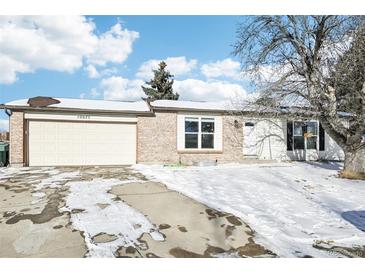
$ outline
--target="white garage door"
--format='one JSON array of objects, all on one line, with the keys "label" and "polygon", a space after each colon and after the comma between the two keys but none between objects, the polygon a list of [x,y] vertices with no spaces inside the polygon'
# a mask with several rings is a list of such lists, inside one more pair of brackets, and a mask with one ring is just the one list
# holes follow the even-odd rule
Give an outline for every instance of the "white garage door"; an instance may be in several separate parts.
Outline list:
[{"label": "white garage door", "polygon": [[58,166],[81,165],[126,165],[136,163],[136,124],[118,123],[65,122],[55,121],[29,121],[29,133],[28,152],[29,166]]}]

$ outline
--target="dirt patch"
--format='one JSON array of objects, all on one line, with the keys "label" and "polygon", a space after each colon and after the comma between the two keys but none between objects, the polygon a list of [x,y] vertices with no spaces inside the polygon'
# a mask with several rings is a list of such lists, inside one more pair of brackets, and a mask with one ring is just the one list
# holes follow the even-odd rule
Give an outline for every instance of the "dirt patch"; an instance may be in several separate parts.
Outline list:
[{"label": "dirt patch", "polygon": [[236,226],[241,226],[242,224],[242,223],[239,219],[238,217],[231,215],[226,217],[227,221]]},{"label": "dirt patch", "polygon": [[177,247],[172,249],[168,252],[174,257],[179,258],[205,258],[206,256],[196,253],[183,249],[179,247]]},{"label": "dirt patch", "polygon": [[139,250],[135,247],[133,246],[123,247],[123,246],[118,248],[114,255],[117,258],[141,258],[143,257]]},{"label": "dirt patch", "polygon": [[136,229],[137,229],[141,228],[141,224],[133,224],[133,228]]},{"label": "dirt patch", "polygon": [[4,187],[5,190],[7,190],[11,191],[15,193],[20,193],[26,191],[30,190],[29,189],[29,187],[25,187],[24,185],[19,185],[16,183],[14,183],[9,180],[9,182],[10,184],[1,183],[0,186],[0,187]]},{"label": "dirt patch", "polygon": [[6,224],[14,224],[22,220],[29,220],[34,224],[40,224],[48,222],[53,219],[62,215],[58,210],[61,200],[63,196],[58,192],[57,191],[54,193],[49,195],[48,197],[48,201],[41,213],[37,214],[28,214],[20,213],[14,216],[6,221]]},{"label": "dirt patch", "polygon": [[213,246],[208,245],[208,246],[204,253],[205,257],[212,257],[212,255],[215,255],[220,254],[226,252],[224,249],[219,247]]},{"label": "dirt patch", "polygon": [[3,216],[4,218],[8,218],[13,216],[17,214],[16,213],[15,211],[8,212],[8,211],[4,213]]},{"label": "dirt patch", "polygon": [[84,167],[80,168],[81,177],[80,179],[84,181],[90,181],[94,179],[94,178],[113,179],[118,179],[123,181],[131,179],[131,178],[139,180],[147,180],[142,174],[136,173],[129,168],[127,167],[112,167],[114,168],[108,167]]},{"label": "dirt patch", "polygon": [[160,224],[159,226],[159,230],[168,229],[172,227],[168,224]]},{"label": "dirt patch", "polygon": [[115,236],[117,235],[109,234],[103,232],[96,235],[91,238],[94,243],[105,243],[114,241],[119,237]]},{"label": "dirt patch", "polygon": [[178,226],[179,231],[184,232],[184,233],[188,231],[187,230],[184,226]]},{"label": "dirt patch", "polygon": [[128,246],[126,249],[126,253],[131,254],[133,254],[137,253],[137,249],[136,248],[132,246]]},{"label": "dirt patch", "polygon": [[327,243],[322,241],[318,241],[317,243],[313,244],[313,247],[322,250],[329,252],[336,253],[340,255],[342,255],[349,258],[365,258],[365,248],[364,246],[350,247],[344,247],[333,245],[335,246],[327,246]]},{"label": "dirt patch", "polygon": [[262,246],[258,244],[255,243],[251,237],[249,240],[249,243],[244,246],[237,248],[238,254],[241,257],[254,257],[267,256],[274,257],[277,255],[272,252],[266,249]]},{"label": "dirt patch", "polygon": [[110,205],[109,203],[98,203],[96,204],[99,208],[104,209]]},{"label": "dirt patch", "polygon": [[341,171],[339,175],[340,179],[341,178],[356,180],[365,180],[365,173],[359,172],[342,171]]},{"label": "dirt patch", "polygon": [[205,211],[208,215],[209,216],[208,219],[212,219],[220,217],[224,217],[228,215],[227,214],[223,212],[218,211],[211,208],[207,208]]},{"label": "dirt patch", "polygon": [[76,214],[80,213],[85,212],[85,209],[74,208],[76,209],[72,209],[71,212],[72,214]]},{"label": "dirt patch", "polygon": [[235,231],[235,226],[233,226],[227,225],[225,232],[225,235],[228,239],[228,237],[232,236],[234,229]]}]

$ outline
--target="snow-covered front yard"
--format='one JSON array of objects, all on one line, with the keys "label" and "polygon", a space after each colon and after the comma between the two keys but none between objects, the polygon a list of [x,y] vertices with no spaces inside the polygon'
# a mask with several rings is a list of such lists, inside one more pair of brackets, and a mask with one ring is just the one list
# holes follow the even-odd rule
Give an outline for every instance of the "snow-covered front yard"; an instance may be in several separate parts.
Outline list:
[{"label": "snow-covered front yard", "polygon": [[213,208],[231,213],[243,219],[256,231],[255,241],[263,244],[280,256],[287,257],[299,257],[307,255],[317,257],[330,257],[339,255],[312,247],[315,243],[326,247],[337,246],[365,246],[365,181],[354,181],[337,178],[338,170],[342,167],[337,163],[297,163],[288,163],[264,165],[226,165],[214,167],[195,167],[177,168],[157,166],[137,165],[134,168],[150,178],[162,182],[172,189],[180,192]]}]

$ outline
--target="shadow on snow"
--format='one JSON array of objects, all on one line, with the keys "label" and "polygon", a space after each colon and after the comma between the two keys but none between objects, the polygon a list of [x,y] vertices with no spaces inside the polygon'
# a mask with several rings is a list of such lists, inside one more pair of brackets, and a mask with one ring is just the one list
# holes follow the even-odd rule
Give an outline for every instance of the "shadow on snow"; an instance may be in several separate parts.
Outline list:
[{"label": "shadow on snow", "polygon": [[351,211],[343,212],[341,215],[345,220],[349,222],[357,228],[362,231],[365,231],[365,211],[363,210],[361,211]]}]

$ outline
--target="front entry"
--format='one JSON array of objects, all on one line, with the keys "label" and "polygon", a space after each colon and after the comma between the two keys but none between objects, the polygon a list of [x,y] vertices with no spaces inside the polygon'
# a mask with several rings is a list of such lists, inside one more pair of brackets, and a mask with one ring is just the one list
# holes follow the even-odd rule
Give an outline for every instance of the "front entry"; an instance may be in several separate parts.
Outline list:
[{"label": "front entry", "polygon": [[257,156],[257,144],[255,128],[255,123],[251,122],[246,122],[244,123],[243,132],[243,139],[244,137],[243,144],[244,144],[243,149],[243,154],[246,156]]}]

